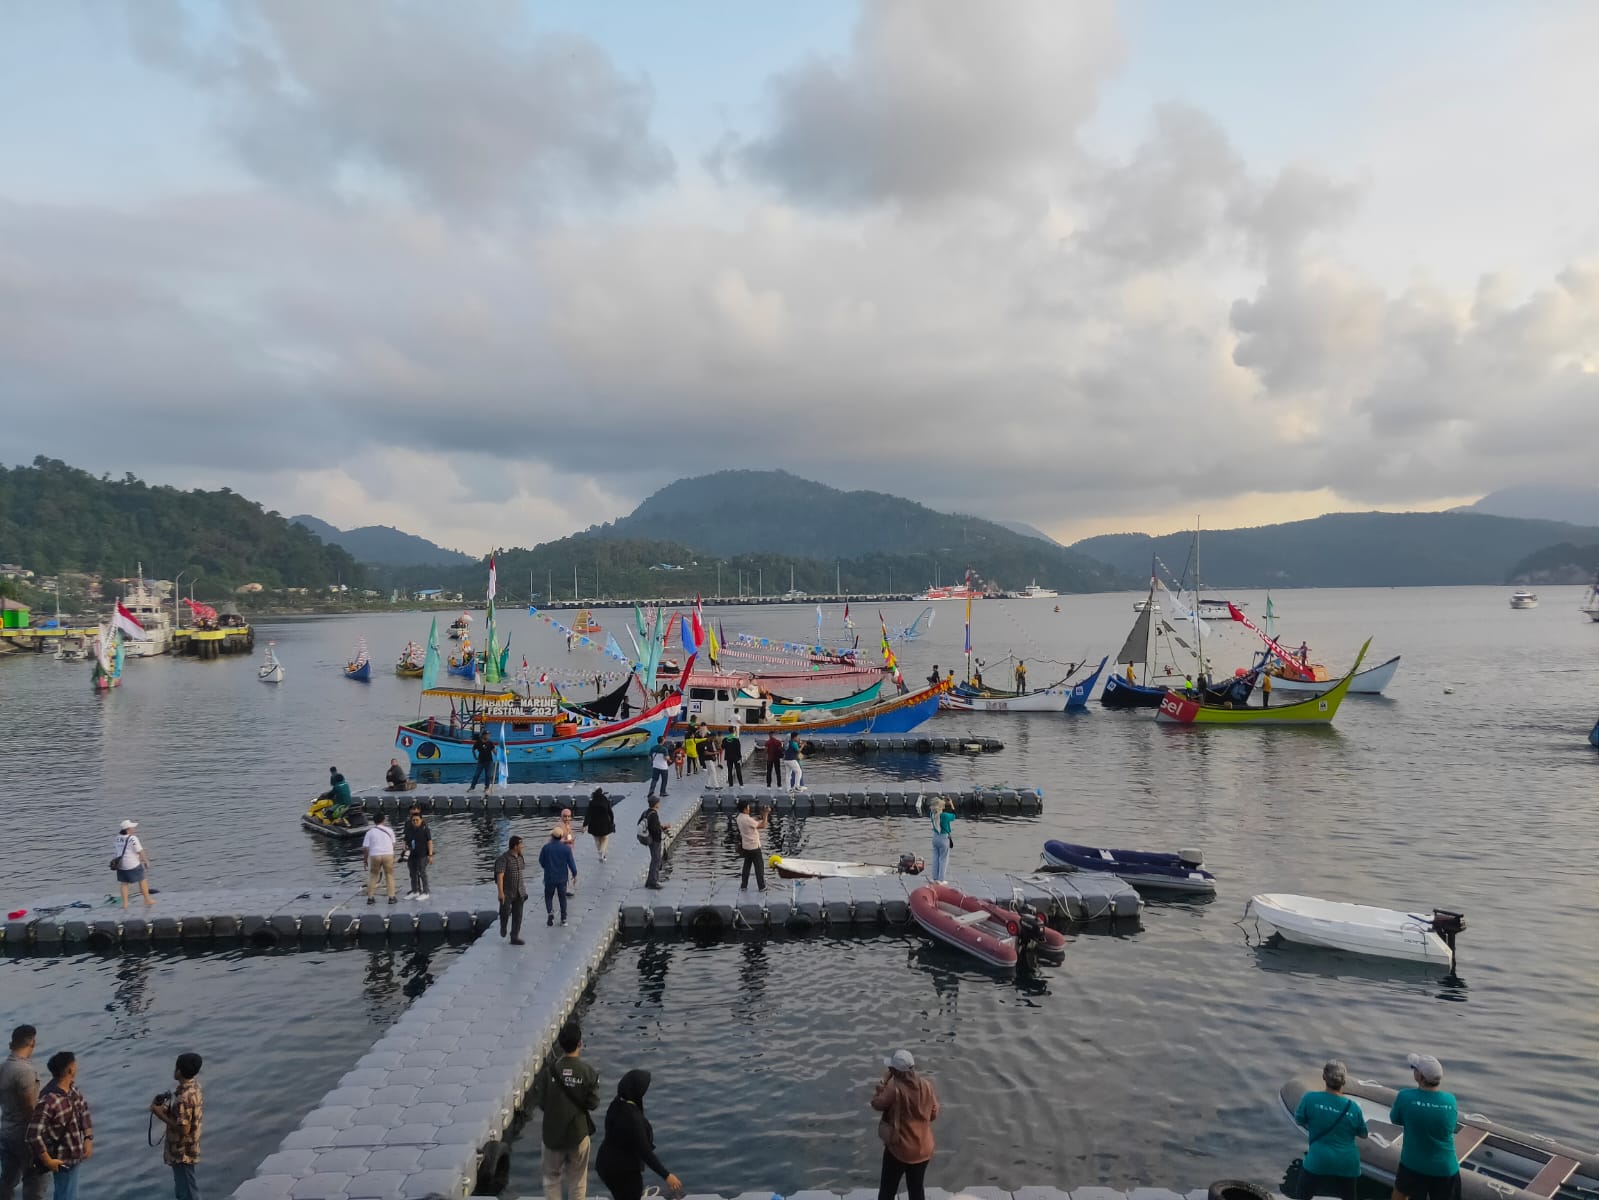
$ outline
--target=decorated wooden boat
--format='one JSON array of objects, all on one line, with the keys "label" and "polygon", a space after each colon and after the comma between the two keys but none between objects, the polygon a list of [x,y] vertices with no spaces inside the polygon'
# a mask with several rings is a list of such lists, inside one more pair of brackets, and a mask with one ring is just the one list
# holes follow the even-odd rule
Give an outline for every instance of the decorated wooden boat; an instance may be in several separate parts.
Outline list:
[{"label": "decorated wooden boat", "polygon": [[1369,956],[1452,966],[1455,957],[1454,938],[1466,928],[1462,914],[1436,909],[1429,915],[1292,894],[1269,893],[1253,896],[1245,907],[1244,920],[1253,917],[1288,941]]},{"label": "decorated wooden boat", "polygon": [[1044,843],[1043,857],[1046,867],[1057,870],[1084,871],[1115,875],[1137,889],[1204,894],[1215,894],[1215,880],[1212,874],[1201,869],[1202,855],[1195,850],[1183,850],[1176,853],[1135,851],[1103,848],[1052,840]]},{"label": "decorated wooden boat", "polygon": [[992,713],[1009,712],[1046,712],[1076,711],[1084,708],[1107,662],[1108,656],[1087,676],[1073,683],[1070,676],[1046,688],[1017,692],[976,686],[970,683],[959,684],[941,699],[941,707],[955,711]]},{"label": "decorated wooden boat", "polygon": [[371,670],[367,648],[364,637],[358,638],[356,652],[353,658],[344,668],[344,674],[347,679],[363,682],[369,682]]},{"label": "decorated wooden boat", "polygon": [[399,725],[395,745],[409,756],[413,766],[473,764],[472,733],[481,729],[498,748],[503,744],[507,764],[587,761],[603,758],[642,757],[665,731],[680,702],[675,694],[628,718],[617,720],[576,715],[552,699],[528,702],[519,698],[513,690],[486,691],[458,688],[432,688],[423,694],[452,701],[456,710],[454,719],[432,717]]},{"label": "decorated wooden boat", "polygon": [[902,854],[897,864],[882,864],[797,858],[773,854],[767,862],[780,878],[792,879],[841,878],[861,878],[891,876],[903,874],[916,875],[925,869],[925,861],[912,854]]},{"label": "decorated wooden boat", "polygon": [[951,687],[946,680],[913,692],[835,713],[772,719],[766,701],[733,691],[729,686],[713,687],[689,683],[678,719],[685,722],[692,715],[703,727],[722,732],[737,723],[745,735],[774,732],[784,737],[794,732],[803,737],[815,734],[905,733],[928,721],[938,710],[940,696]]},{"label": "decorated wooden boat", "polygon": [[1309,697],[1301,701],[1267,707],[1226,707],[1202,703],[1176,691],[1168,691],[1155,715],[1158,721],[1185,725],[1256,726],[1305,726],[1331,724],[1370,645],[1369,638],[1361,649],[1351,670],[1324,695]]},{"label": "decorated wooden boat", "polygon": [[1158,709],[1168,690],[1166,686],[1148,686],[1130,682],[1118,672],[1107,676],[1100,698],[1102,705],[1114,709]]},{"label": "decorated wooden boat", "polygon": [[[1455,1150],[1460,1166],[1460,1200],[1590,1200],[1599,1193],[1599,1150],[1578,1148],[1542,1134],[1515,1130],[1474,1112],[1460,1115],[1455,1129]],[[1350,1079],[1341,1093],[1358,1106],[1369,1130],[1367,1138],[1355,1138],[1363,1175],[1389,1185],[1394,1182],[1403,1142],[1403,1130],[1389,1121],[1397,1091],[1371,1080]],[[1319,1071],[1307,1071],[1294,1076],[1280,1088],[1280,1101],[1291,1118],[1303,1096],[1323,1087]]]},{"label": "decorated wooden boat", "polygon": [[[1347,694],[1380,694],[1394,680],[1401,658],[1397,655],[1383,663],[1354,673]],[[1277,667],[1267,669],[1271,676],[1273,695],[1324,695],[1337,686],[1339,679],[1316,680],[1292,677]]]},{"label": "decorated wooden boat", "polygon": [[1029,907],[1011,908],[967,894],[946,882],[927,882],[910,893],[909,906],[913,918],[926,933],[995,967],[1015,967],[1023,957],[1035,952],[1039,960],[1057,964],[1064,961],[1066,938]]},{"label": "decorated wooden boat", "polygon": [[[807,700],[797,696],[783,696],[773,693],[767,695],[769,711],[774,718],[780,719],[791,714],[815,714],[837,712],[876,702],[887,678],[880,677],[865,687],[848,695],[830,699]],[[750,687],[741,689],[746,696],[751,694]],[[756,691],[753,698],[760,699],[760,693]]]},{"label": "decorated wooden boat", "polygon": [[284,676],[284,667],[275,655],[275,641],[269,641],[264,659],[258,668],[258,678],[260,682],[274,684],[282,683]]}]

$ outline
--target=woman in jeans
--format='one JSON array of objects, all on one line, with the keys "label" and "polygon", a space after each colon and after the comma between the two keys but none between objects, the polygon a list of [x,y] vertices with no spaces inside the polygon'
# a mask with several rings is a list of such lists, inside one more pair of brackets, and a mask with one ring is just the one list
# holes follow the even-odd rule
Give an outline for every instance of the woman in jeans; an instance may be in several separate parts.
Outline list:
[{"label": "woman in jeans", "polygon": [[955,815],[952,808],[944,798],[936,797],[931,802],[929,811],[932,825],[932,850],[930,876],[933,881],[943,882],[950,851],[953,843],[951,831]]},{"label": "woman in jeans", "polygon": [[926,1171],[934,1152],[934,1140],[931,1125],[940,1111],[932,1082],[916,1072],[914,1058],[908,1050],[897,1050],[883,1062],[887,1069],[870,1102],[873,1109],[881,1112],[879,1135],[884,1144],[878,1200],[894,1200],[901,1180],[905,1181],[910,1200],[924,1200],[924,1183]]}]

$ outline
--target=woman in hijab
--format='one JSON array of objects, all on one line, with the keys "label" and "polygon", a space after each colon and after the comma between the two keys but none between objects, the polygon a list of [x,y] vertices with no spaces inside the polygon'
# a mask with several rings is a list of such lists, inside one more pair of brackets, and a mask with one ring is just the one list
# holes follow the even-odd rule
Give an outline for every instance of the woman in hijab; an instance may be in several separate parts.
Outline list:
[{"label": "woman in hijab", "polygon": [[596,788],[591,795],[589,804],[585,815],[583,829],[593,837],[600,862],[606,862],[609,837],[615,832],[616,827],[612,804],[603,789]]},{"label": "woman in hijab", "polygon": [[644,1097],[652,1078],[647,1070],[635,1069],[623,1075],[618,1084],[617,1095],[608,1108],[604,1123],[604,1136],[595,1160],[596,1172],[615,1200],[643,1200],[643,1168],[648,1166],[664,1179],[668,1195],[681,1195],[682,1181],[665,1169],[655,1153],[652,1127],[644,1115]]}]

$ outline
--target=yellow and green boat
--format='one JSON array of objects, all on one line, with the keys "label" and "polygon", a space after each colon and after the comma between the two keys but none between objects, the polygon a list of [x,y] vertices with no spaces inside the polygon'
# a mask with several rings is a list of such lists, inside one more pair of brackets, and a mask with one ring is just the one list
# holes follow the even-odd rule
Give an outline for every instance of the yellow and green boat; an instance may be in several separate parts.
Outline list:
[{"label": "yellow and green boat", "polygon": [[1368,650],[1371,641],[1367,638],[1349,672],[1326,693],[1300,701],[1272,707],[1228,707],[1203,704],[1176,691],[1166,691],[1156,715],[1157,721],[1186,725],[1257,726],[1309,726],[1331,724]]}]

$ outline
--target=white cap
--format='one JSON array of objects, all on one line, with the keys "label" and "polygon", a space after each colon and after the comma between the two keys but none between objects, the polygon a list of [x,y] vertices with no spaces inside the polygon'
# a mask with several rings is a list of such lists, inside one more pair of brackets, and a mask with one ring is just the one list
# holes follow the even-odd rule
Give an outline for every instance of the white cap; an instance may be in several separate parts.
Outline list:
[{"label": "white cap", "polygon": [[137,822],[130,820],[123,820],[119,826],[119,830],[124,832],[131,829],[137,828],[138,824]]},{"label": "white cap", "polygon": [[914,1056],[907,1050],[897,1050],[889,1057],[884,1060],[884,1066],[897,1071],[906,1072],[913,1070],[915,1066]]},{"label": "white cap", "polygon": [[1411,1069],[1418,1074],[1425,1083],[1435,1085],[1440,1084],[1443,1076],[1443,1067],[1437,1058],[1429,1055],[1409,1054],[1407,1061]]}]

